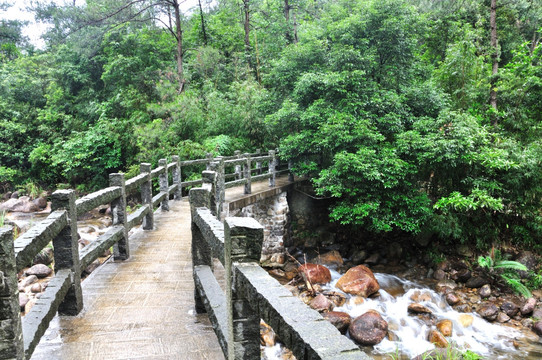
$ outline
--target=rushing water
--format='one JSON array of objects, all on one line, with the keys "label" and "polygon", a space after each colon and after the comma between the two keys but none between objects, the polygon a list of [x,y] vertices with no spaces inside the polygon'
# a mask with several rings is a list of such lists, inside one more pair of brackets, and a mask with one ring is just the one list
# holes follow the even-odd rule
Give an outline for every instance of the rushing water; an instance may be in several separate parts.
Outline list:
[{"label": "rushing water", "polygon": [[[385,339],[370,350],[372,356],[400,353],[404,358],[412,358],[436,347],[427,340],[431,327],[418,317],[408,313],[408,305],[416,302],[430,309],[437,321],[447,319],[453,322],[453,335],[447,339],[459,350],[470,350],[488,359],[540,359],[542,355],[542,347],[538,341],[538,337],[531,339],[525,334],[512,327],[489,323],[475,313],[468,313],[472,318],[472,325],[463,328],[459,320],[464,314],[456,311],[446,303],[442,296],[428,288],[393,275],[375,273],[375,275],[381,287],[378,297],[367,299],[361,304],[355,304],[349,296],[347,301],[342,307],[338,307],[333,310],[346,312],[354,318],[372,309],[378,311],[389,324],[389,331],[393,340]],[[330,290],[340,291],[334,286],[342,274],[332,270],[333,281],[328,285]],[[514,343],[519,344],[519,348],[515,347]]]}]

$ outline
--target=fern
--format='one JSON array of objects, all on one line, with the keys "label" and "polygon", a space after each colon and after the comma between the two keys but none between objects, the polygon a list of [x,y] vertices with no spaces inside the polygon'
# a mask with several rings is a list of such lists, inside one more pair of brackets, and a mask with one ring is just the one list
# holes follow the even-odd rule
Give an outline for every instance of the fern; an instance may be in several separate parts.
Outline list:
[{"label": "fern", "polygon": [[522,271],[528,271],[527,267],[523,264],[516,261],[506,260],[503,260],[496,262],[493,267],[493,268],[498,269],[517,270]]},{"label": "fern", "polygon": [[506,282],[515,292],[520,294],[526,298],[530,298],[532,295],[530,291],[520,280],[517,276],[517,274],[504,273],[500,275]]}]

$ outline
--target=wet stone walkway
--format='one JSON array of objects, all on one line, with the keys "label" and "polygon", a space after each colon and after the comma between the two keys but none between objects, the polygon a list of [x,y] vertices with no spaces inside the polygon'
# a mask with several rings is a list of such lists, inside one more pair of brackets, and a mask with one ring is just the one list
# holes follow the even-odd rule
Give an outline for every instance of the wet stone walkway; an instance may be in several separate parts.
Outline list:
[{"label": "wet stone walkway", "polygon": [[127,261],[117,262],[110,260],[94,272],[83,282],[84,310],[76,317],[56,316],[33,355],[31,360],[81,360],[162,359],[197,360],[202,359],[217,360],[224,359],[216,337],[206,315],[196,315],[194,311],[193,293],[194,289],[190,250],[191,241],[189,204],[187,198],[180,201],[170,201],[171,211],[155,213],[156,230],[144,232],[140,230],[130,237],[131,255]]}]

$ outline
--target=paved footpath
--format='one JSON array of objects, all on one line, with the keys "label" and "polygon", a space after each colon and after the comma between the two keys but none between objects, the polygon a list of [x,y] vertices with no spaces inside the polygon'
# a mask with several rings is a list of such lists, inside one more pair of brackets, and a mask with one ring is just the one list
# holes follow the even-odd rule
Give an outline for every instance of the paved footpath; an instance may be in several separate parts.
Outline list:
[{"label": "paved footpath", "polygon": [[117,262],[110,260],[94,272],[83,282],[84,310],[76,317],[56,316],[33,355],[32,360],[83,360],[162,359],[197,360],[201,359],[216,360],[224,359],[216,337],[206,315],[196,315],[194,311],[193,293],[194,289],[191,260],[190,210],[188,200],[184,199],[180,201],[170,201],[170,212],[155,212],[156,231],[138,231],[130,237],[131,255],[127,261]]}]

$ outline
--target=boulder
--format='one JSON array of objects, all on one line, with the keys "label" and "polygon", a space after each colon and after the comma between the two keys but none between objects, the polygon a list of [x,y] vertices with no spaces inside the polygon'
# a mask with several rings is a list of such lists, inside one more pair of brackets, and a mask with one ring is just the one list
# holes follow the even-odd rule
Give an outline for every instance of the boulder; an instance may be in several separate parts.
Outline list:
[{"label": "boulder", "polygon": [[436,347],[441,348],[447,348],[449,345],[449,343],[441,332],[437,330],[433,330],[429,332],[428,341],[435,345]]},{"label": "boulder", "polygon": [[24,278],[20,281],[18,285],[20,290],[23,291],[25,287],[30,285],[36,283],[38,280],[37,276],[33,275],[31,275]]},{"label": "boulder", "polygon": [[505,313],[500,311],[497,317],[497,321],[500,323],[504,323],[510,321],[510,317]]},{"label": "boulder", "polygon": [[450,292],[446,294],[445,298],[447,303],[452,306],[457,304],[460,302],[460,298],[454,293],[452,292]]},{"label": "boulder", "polygon": [[486,278],[482,276],[473,276],[475,277],[471,277],[466,283],[465,286],[471,288],[479,288],[483,286],[484,285],[489,283],[489,280]]},{"label": "boulder", "polygon": [[33,262],[34,265],[41,264],[45,265],[49,265],[53,262],[54,258],[54,252],[52,248],[47,247],[43,249],[34,257]]},{"label": "boulder", "polygon": [[29,301],[29,297],[24,293],[19,293],[19,303],[21,311],[24,311],[26,305]]},{"label": "boulder", "polygon": [[462,269],[458,271],[457,276],[457,280],[461,282],[467,282],[472,276],[471,272],[467,269]]},{"label": "boulder", "polygon": [[431,314],[432,312],[431,310],[424,306],[420,304],[416,303],[413,303],[408,305],[408,311],[409,313],[420,314]]},{"label": "boulder", "polygon": [[34,265],[26,271],[26,275],[34,275],[38,277],[39,278],[44,278],[52,274],[53,270],[47,266],[43,264],[38,264]]},{"label": "boulder", "polygon": [[453,324],[451,320],[446,319],[439,322],[438,322],[436,326],[439,331],[445,336],[451,336],[453,331]]},{"label": "boulder", "polygon": [[360,296],[367,297],[377,292],[380,288],[379,284],[371,270],[362,264],[349,269],[338,281],[336,285],[337,288],[346,293]]},{"label": "boulder", "polygon": [[343,294],[339,292],[335,291],[326,291],[322,293],[336,306],[341,306],[345,304],[346,302],[346,296]]},{"label": "boulder", "polygon": [[484,285],[478,289],[478,294],[483,298],[488,298],[491,294],[491,288],[489,284],[486,284]]},{"label": "boulder", "polygon": [[542,321],[538,321],[534,323],[532,327],[533,330],[537,335],[542,336]]},{"label": "boulder", "polygon": [[38,293],[42,292],[42,287],[40,283],[36,283],[32,285],[31,290],[32,293]]},{"label": "boulder", "polygon": [[308,280],[313,284],[325,284],[331,281],[331,274],[328,268],[322,265],[315,264],[309,263],[301,265],[298,269],[298,273],[303,273],[307,280]]},{"label": "boulder", "polygon": [[332,267],[342,266],[344,263],[343,259],[340,253],[336,250],[333,250],[328,252],[321,255],[319,255],[315,258],[311,260],[313,263],[327,266]]},{"label": "boulder", "polygon": [[501,306],[500,308],[504,313],[510,317],[514,317],[519,311],[519,306],[514,303],[510,301],[505,301]]},{"label": "boulder", "polygon": [[536,305],[537,301],[535,298],[531,297],[532,298],[527,299],[525,303],[521,306],[520,311],[523,316],[525,316],[533,312]]},{"label": "boulder", "polygon": [[[516,261],[525,265],[528,269],[529,270],[535,270],[536,267],[538,263],[538,260],[536,255],[530,251],[522,251],[515,260]],[[526,271],[518,271],[518,272],[522,278],[524,278],[528,277],[529,273]]]},{"label": "boulder", "polygon": [[47,206],[47,199],[43,197],[38,197],[38,198],[33,200],[33,203],[40,209],[45,209]]},{"label": "boulder", "polygon": [[472,315],[466,314],[462,314],[460,315],[459,315],[457,320],[461,325],[463,328],[467,328],[471,326],[473,322],[474,319]]},{"label": "boulder", "polygon": [[433,274],[433,278],[438,281],[440,281],[446,279],[447,276],[445,271],[441,269],[437,269]]},{"label": "boulder", "polygon": [[324,319],[328,320],[330,322],[343,334],[345,334],[349,327],[351,323],[351,319],[350,315],[344,312],[332,311],[323,314]]},{"label": "boulder", "polygon": [[38,206],[32,202],[28,196],[24,196],[19,198],[12,198],[1,204],[0,205],[0,211],[13,212],[20,212],[27,213],[36,212],[40,210]]},{"label": "boulder", "polygon": [[309,306],[315,310],[319,311],[320,312],[328,311],[332,310],[334,306],[332,302],[322,294],[320,294],[310,301]]},{"label": "boulder", "polygon": [[356,342],[362,345],[375,345],[381,342],[386,337],[388,330],[388,323],[383,319],[379,313],[373,310],[371,310],[361,315],[351,322],[348,330],[351,338]]},{"label": "boulder", "polygon": [[487,320],[492,321],[496,320],[498,315],[498,309],[496,305],[492,303],[486,303],[481,306],[481,307],[477,309],[478,314]]}]

